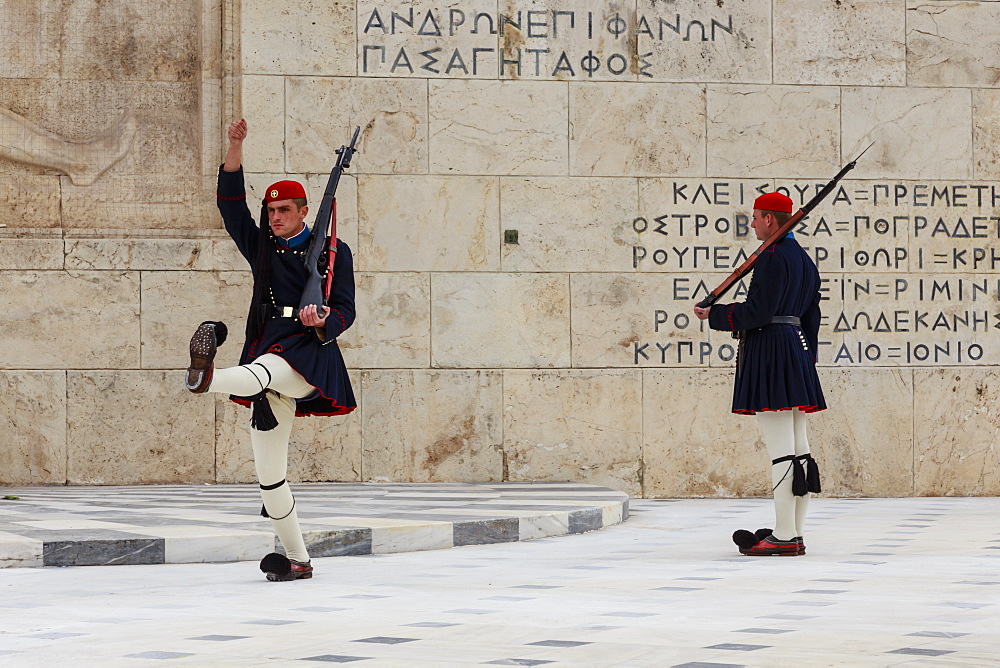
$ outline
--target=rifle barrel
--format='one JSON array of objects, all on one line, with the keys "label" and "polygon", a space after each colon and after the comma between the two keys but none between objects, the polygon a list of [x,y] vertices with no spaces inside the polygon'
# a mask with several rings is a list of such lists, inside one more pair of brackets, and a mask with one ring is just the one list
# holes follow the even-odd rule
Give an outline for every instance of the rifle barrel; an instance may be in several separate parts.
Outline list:
[{"label": "rifle barrel", "polygon": [[857,162],[875,142],[869,145],[855,159],[848,163],[808,202],[794,214],[772,235],[759,246],[757,250],[702,300],[696,306],[700,308],[705,308],[714,304],[739,280],[748,274],[753,268],[760,254],[789,232],[804,218],[824,199],[831,193],[838,183],[849,171],[855,167]]},{"label": "rifle barrel", "polygon": [[[325,305],[329,292],[336,252],[336,192],[342,172],[350,167],[350,162],[360,130],[359,125],[354,132],[350,145],[342,147],[336,151],[338,157],[332,170],[312,228],[312,233],[304,261],[308,274],[306,284],[300,300],[300,308],[313,304],[318,306]],[[326,259],[326,278],[320,274],[321,257]]]}]

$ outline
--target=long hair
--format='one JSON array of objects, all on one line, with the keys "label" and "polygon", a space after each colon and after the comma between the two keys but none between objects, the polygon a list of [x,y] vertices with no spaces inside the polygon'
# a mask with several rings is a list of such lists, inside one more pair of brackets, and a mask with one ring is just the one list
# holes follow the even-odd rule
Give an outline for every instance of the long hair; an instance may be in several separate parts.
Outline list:
[{"label": "long hair", "polygon": [[261,207],[258,242],[253,267],[254,284],[253,289],[253,294],[247,319],[246,336],[248,341],[254,341],[262,336],[270,314],[271,268],[269,248],[273,241],[273,234],[269,225],[266,201]]}]

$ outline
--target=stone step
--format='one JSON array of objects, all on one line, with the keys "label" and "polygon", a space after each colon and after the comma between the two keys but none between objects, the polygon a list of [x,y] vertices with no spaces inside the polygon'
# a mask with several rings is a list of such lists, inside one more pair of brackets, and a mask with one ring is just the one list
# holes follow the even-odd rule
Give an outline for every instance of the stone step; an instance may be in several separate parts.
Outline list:
[{"label": "stone step", "polygon": [[[0,567],[74,566],[253,561],[272,551],[282,551],[268,520],[260,515],[261,501],[257,485],[160,485],[118,487],[94,486],[2,488],[0,503]],[[619,523],[628,518],[628,495],[609,488],[576,483],[304,483],[291,485],[310,557],[380,554],[518,541],[581,533]]]}]

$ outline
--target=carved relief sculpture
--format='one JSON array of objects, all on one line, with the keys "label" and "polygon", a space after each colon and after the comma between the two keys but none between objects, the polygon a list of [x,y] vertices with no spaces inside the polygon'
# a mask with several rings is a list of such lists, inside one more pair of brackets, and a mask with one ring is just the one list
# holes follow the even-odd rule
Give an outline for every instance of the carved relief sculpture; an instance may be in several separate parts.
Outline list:
[{"label": "carved relief sculpture", "polygon": [[90,186],[104,173],[122,159],[129,151],[136,133],[136,122],[134,116],[128,112],[103,132],[88,139],[80,141],[68,139],[47,130],[11,111],[0,107],[0,157],[65,173],[76,186]]}]

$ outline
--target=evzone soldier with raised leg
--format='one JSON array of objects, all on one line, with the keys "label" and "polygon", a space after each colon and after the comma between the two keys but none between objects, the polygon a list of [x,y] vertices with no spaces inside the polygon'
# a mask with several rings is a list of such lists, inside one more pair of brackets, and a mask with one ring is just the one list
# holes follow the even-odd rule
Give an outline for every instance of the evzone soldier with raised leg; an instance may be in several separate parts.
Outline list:
[{"label": "evzone soldier with raised leg", "polygon": [[[758,254],[745,302],[694,308],[697,318],[708,321],[711,328],[740,334],[732,412],[757,416],[770,461],[775,514],[775,529],[739,530],[732,536],[742,554],[752,556],[805,555],[804,528],[810,492],[820,492],[818,468],[809,451],[806,426],[806,415],[827,408],[815,366],[820,318],[820,279],[817,267],[790,233],[786,234]],[[755,199],[751,226],[758,240],[767,241],[792,216],[793,200],[779,193],[767,193]]]},{"label": "evzone soldier with raised leg", "polygon": [[269,517],[288,557],[272,552],[260,564],[269,581],[286,581],[311,578],[313,570],[298,521],[294,500],[286,480],[287,455],[293,417],[346,415],[357,407],[337,338],[355,320],[355,288],[351,250],[345,243],[335,238],[336,255],[327,306],[300,306],[309,273],[305,260],[310,237],[318,233],[304,224],[309,209],[304,188],[295,181],[280,181],[267,188],[261,209],[259,226],[248,209],[242,167],[242,146],[248,132],[246,120],[233,121],[228,130],[229,147],[218,177],[217,203],[227,231],[250,266],[255,282],[246,328],[246,338],[239,366],[223,369],[214,369],[215,350],[226,338],[225,324],[207,321],[198,327],[190,342],[191,359],[185,383],[189,391],[223,393],[241,405],[252,407],[250,437],[263,504],[262,515]]}]

